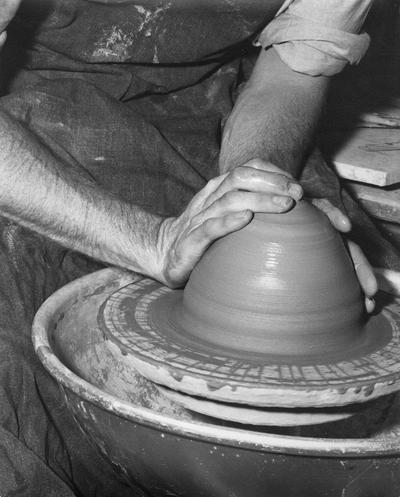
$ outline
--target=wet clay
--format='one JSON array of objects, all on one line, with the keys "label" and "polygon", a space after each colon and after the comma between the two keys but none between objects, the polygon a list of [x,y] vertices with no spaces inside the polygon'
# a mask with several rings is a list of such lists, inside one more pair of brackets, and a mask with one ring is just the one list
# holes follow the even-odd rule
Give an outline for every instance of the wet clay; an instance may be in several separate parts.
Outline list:
[{"label": "wet clay", "polygon": [[299,409],[260,408],[226,403],[216,402],[197,397],[186,395],[176,391],[159,386],[157,387],[164,397],[194,413],[199,413],[217,419],[239,424],[261,426],[290,427],[297,426],[316,425],[335,422],[339,420],[347,419],[357,413],[359,409],[353,405],[346,408],[316,409],[309,409],[305,410]]},{"label": "wet clay", "polygon": [[327,217],[306,201],[302,201],[292,210],[285,214],[258,214],[248,226],[214,243],[195,268],[185,289],[182,308],[177,316],[177,324],[189,334],[201,341],[227,348],[258,353],[285,355],[324,354],[327,350],[334,352],[353,347],[361,338],[363,326],[363,301],[353,265],[340,236],[330,223]]}]

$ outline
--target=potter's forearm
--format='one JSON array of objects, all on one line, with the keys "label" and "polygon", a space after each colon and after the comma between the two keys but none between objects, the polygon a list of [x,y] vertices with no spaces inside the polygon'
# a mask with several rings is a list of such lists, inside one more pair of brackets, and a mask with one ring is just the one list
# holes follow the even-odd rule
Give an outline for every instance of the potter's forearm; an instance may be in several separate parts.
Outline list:
[{"label": "potter's forearm", "polygon": [[61,163],[22,126],[6,114],[0,113],[0,214],[10,218],[72,249],[80,251],[101,261],[156,276],[158,262],[155,253],[158,228],[161,220],[128,203],[122,201],[103,190],[87,175],[83,174],[78,167],[74,169]]},{"label": "potter's forearm", "polygon": [[[42,234],[67,247],[79,251],[104,262],[137,271],[158,278],[161,270],[158,254],[158,232],[161,219],[115,197],[101,188],[78,168],[72,170],[61,163],[24,128],[6,114],[0,112],[0,214],[14,220],[20,224]],[[0,0],[0,50],[5,41],[7,26],[15,14],[22,0]]]},{"label": "potter's forearm", "polygon": [[312,77],[294,72],[281,61],[273,49],[261,52],[251,77],[238,99],[224,129],[223,139],[220,157],[220,171],[225,172],[254,158],[261,158],[271,162],[297,176],[300,170],[304,155],[310,145],[322,108],[327,88],[327,77]]}]

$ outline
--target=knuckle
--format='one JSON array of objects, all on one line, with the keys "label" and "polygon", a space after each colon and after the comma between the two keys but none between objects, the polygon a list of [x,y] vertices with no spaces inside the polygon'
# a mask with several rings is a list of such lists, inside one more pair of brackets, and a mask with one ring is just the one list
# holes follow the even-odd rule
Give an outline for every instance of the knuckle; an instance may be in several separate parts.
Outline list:
[{"label": "knuckle", "polygon": [[286,177],[279,174],[275,174],[273,177],[273,181],[276,187],[283,192],[288,192],[293,182],[291,181]]},{"label": "knuckle", "polygon": [[235,184],[237,182],[241,183],[247,180],[249,175],[249,168],[244,166],[238,166],[232,171],[231,178]]},{"label": "knuckle", "polygon": [[253,182],[257,183],[260,181],[264,181],[267,175],[271,173],[259,169],[246,166],[240,166],[235,173],[235,183],[236,183],[242,186],[249,185]]},{"label": "knuckle", "polygon": [[216,219],[214,218],[210,218],[205,221],[204,222],[202,226],[202,231],[206,238],[210,238],[213,235],[216,222]]},{"label": "knuckle", "polygon": [[239,192],[235,191],[228,191],[223,194],[219,200],[219,201],[223,206],[228,207],[235,203],[239,195]]},{"label": "knuckle", "polygon": [[266,161],[258,157],[257,157],[248,161],[246,164],[249,167],[258,169],[259,168],[265,167],[267,165]]},{"label": "knuckle", "polygon": [[215,177],[211,178],[207,183],[206,187],[213,189],[218,185],[221,179],[220,175]]}]

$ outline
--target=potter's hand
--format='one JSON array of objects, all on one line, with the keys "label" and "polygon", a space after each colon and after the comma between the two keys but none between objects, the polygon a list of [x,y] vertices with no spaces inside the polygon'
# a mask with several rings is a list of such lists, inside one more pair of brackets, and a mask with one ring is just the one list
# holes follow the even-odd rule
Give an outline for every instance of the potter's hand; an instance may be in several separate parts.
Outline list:
[{"label": "potter's hand", "polygon": [[8,25],[13,18],[22,0],[0,0],[0,49],[5,42],[6,38],[6,29]]},{"label": "potter's hand", "polygon": [[[347,240],[348,247],[360,285],[365,295],[365,305],[367,312],[373,312],[375,305],[373,297],[377,291],[378,287],[376,278],[372,267],[358,245],[351,241]],[[348,217],[339,209],[335,207],[326,199],[315,199],[311,202],[326,214],[330,220],[332,225],[339,231],[345,233],[351,231],[351,223]]]},{"label": "potter's hand", "polygon": [[167,218],[161,224],[158,236],[158,251],[163,262],[159,279],[171,287],[179,287],[185,283],[194,267],[210,244],[217,239],[242,228],[250,222],[254,212],[281,213],[289,210],[296,200],[300,199],[303,194],[302,188],[291,175],[272,164],[259,159],[253,159],[244,165],[210,180],[204,188],[196,194],[183,213],[178,218]]}]

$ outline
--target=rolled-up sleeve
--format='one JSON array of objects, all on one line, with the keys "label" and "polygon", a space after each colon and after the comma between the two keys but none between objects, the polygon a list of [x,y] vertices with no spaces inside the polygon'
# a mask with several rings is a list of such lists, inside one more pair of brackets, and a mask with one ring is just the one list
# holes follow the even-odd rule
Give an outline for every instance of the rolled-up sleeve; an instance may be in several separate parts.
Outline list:
[{"label": "rolled-up sleeve", "polygon": [[320,75],[331,76],[341,71],[348,63],[357,64],[368,49],[370,39],[367,33],[359,33],[371,6],[373,0],[286,0],[274,19],[261,33],[255,44],[266,48],[273,45],[282,60],[295,71],[315,76]]}]

